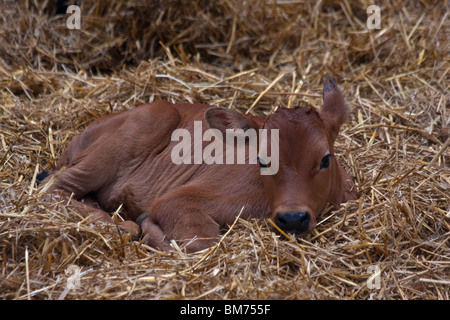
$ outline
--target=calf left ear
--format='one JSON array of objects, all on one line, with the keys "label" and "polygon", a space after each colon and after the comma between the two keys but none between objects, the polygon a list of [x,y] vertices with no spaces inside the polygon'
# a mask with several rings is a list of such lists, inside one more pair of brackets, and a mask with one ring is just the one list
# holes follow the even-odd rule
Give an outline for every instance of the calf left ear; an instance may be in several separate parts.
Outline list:
[{"label": "calf left ear", "polygon": [[347,108],[344,97],[341,91],[337,85],[331,77],[328,77],[325,83],[323,90],[323,106],[320,111],[320,115],[331,134],[333,141],[335,140],[339,132],[340,127],[344,121],[347,112]]},{"label": "calf left ear", "polygon": [[210,128],[220,130],[224,134],[226,133],[226,129],[241,129],[245,131],[251,127],[250,123],[243,115],[236,111],[230,109],[219,107],[213,107],[206,110],[205,114],[205,118]]}]

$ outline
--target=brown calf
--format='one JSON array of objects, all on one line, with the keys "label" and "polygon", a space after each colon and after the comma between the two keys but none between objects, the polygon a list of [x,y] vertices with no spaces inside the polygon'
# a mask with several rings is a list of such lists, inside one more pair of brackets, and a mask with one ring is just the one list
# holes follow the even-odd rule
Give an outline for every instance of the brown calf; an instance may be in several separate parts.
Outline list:
[{"label": "brown calf", "polygon": [[[356,188],[349,176],[334,157],[334,143],[346,112],[345,102],[340,90],[329,77],[324,85],[323,98],[324,104],[320,111],[308,108],[279,109],[270,116],[262,117],[246,115],[227,109],[198,104],[174,104],[159,101],[124,112],[107,116],[94,122],[83,132],[75,137],[57,163],[57,169],[62,169],[52,189],[63,189],[66,195],[74,194],[76,204],[82,214],[92,214],[96,217],[111,222],[111,218],[107,213],[115,210],[122,204],[125,218],[139,223],[140,229],[132,222],[123,222],[123,228],[142,232],[150,246],[166,250],[170,248],[167,241],[174,239],[186,244],[186,251],[196,251],[209,247],[217,240],[220,226],[231,225],[243,207],[242,218],[253,218],[271,217],[285,232],[304,233],[315,227],[317,217],[329,202],[336,205],[357,198]],[[180,143],[172,139],[173,131],[183,128],[194,134],[194,121],[201,121],[203,132],[210,127],[225,133],[227,129],[279,129],[279,161],[277,173],[270,175],[260,175],[260,168],[267,165],[259,158],[259,166],[246,154],[245,164],[174,164],[171,150]],[[268,140],[268,151],[273,147]],[[209,145],[203,141],[201,146]]]}]

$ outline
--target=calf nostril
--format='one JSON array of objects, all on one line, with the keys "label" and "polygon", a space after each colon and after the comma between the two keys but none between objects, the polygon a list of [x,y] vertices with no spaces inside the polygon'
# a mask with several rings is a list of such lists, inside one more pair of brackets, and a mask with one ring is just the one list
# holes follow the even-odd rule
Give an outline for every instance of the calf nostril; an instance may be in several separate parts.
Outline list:
[{"label": "calf nostril", "polygon": [[310,220],[310,216],[308,212],[300,212],[295,214],[297,215],[297,216],[301,224],[307,225],[308,224]]},{"label": "calf nostril", "polygon": [[276,218],[276,221],[279,226],[283,228],[285,228],[288,223],[288,221],[284,218],[285,216],[285,214],[278,214]]}]

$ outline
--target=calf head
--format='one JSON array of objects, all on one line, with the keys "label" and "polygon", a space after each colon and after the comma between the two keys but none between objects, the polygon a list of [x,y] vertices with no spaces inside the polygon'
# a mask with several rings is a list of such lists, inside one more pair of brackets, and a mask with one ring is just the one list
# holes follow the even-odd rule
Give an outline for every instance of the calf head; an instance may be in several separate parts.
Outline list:
[{"label": "calf head", "polygon": [[[261,175],[268,202],[272,213],[272,219],[286,232],[299,234],[308,232],[315,227],[317,217],[328,203],[338,205],[349,200],[357,199],[356,188],[348,175],[335,158],[334,142],[339,132],[340,127],[344,120],[347,109],[343,95],[333,80],[329,77],[325,83],[323,91],[323,106],[320,111],[310,108],[295,108],[291,109],[281,108],[266,118],[263,127],[270,135],[271,129],[278,129],[279,137],[278,149],[270,145],[271,139],[267,139],[267,150],[279,150],[279,158],[278,170],[274,175]],[[248,117],[227,109],[214,108],[206,111],[206,119],[210,126],[223,131],[225,127],[246,129],[251,128],[259,129],[255,121]],[[263,167],[268,166],[264,159],[258,158],[259,164]]]}]

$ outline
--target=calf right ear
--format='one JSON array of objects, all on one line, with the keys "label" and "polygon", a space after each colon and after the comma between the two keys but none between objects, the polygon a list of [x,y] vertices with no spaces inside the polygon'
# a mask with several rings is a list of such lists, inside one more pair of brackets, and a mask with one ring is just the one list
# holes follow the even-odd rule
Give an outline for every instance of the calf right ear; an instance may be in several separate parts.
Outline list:
[{"label": "calf right ear", "polygon": [[323,106],[320,111],[320,115],[331,134],[333,141],[335,140],[339,132],[340,127],[344,121],[347,111],[347,107],[342,92],[332,78],[328,77],[325,83],[323,91]]},{"label": "calf right ear", "polygon": [[226,132],[226,129],[241,129],[245,131],[251,127],[251,126],[247,119],[243,115],[236,111],[230,109],[219,107],[213,107],[206,110],[205,114],[205,118],[210,128],[220,130],[225,136]]}]

